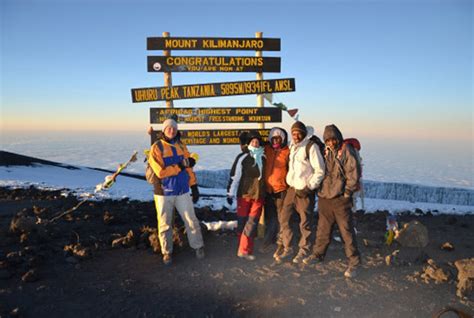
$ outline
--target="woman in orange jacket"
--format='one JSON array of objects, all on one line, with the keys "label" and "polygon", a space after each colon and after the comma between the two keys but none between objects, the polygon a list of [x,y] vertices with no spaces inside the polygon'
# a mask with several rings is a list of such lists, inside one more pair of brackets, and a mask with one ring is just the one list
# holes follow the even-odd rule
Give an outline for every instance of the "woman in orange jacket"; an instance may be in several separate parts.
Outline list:
[{"label": "woman in orange jacket", "polygon": [[278,215],[282,207],[288,186],[285,180],[288,170],[289,157],[288,136],[286,131],[283,128],[275,127],[270,130],[269,139],[270,143],[266,144],[264,150],[266,158],[265,175],[266,194],[264,207],[265,229],[262,251],[266,251],[276,240],[278,247],[275,254],[281,253],[281,241],[277,238],[279,230]]}]

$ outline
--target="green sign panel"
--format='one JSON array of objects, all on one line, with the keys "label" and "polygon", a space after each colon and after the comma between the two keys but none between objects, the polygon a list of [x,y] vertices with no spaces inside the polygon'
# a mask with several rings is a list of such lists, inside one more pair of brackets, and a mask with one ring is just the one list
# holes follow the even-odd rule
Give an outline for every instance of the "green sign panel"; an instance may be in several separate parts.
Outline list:
[{"label": "green sign panel", "polygon": [[131,90],[133,103],[158,101],[163,100],[172,100],[198,98],[239,95],[256,94],[273,93],[290,92],[295,91],[295,78],[287,78],[285,79],[262,80],[252,81],[245,81],[201,84],[166,87],[137,88]]},{"label": "green sign panel", "polygon": [[161,123],[172,115],[177,117],[178,122],[183,123],[250,123],[273,122],[282,122],[282,113],[281,109],[274,107],[228,107],[224,108],[218,107],[213,107],[211,108],[150,108],[150,123],[155,124],[159,124]]},{"label": "green sign panel", "polygon": [[[180,130],[181,140],[184,144],[189,145],[231,145],[240,143],[239,136],[243,131],[251,131],[251,129],[219,129],[217,130]],[[258,129],[258,131],[262,137],[264,141],[268,140],[270,129]],[[157,132],[152,134],[151,139],[152,145],[157,139]]]},{"label": "green sign panel", "polygon": [[280,51],[280,39],[276,38],[225,38],[203,37],[149,37],[147,40],[147,50],[239,50],[262,51]]},{"label": "green sign panel", "polygon": [[281,59],[278,57],[259,57],[239,56],[235,57],[223,56],[148,56],[148,72],[280,72],[280,65]]}]

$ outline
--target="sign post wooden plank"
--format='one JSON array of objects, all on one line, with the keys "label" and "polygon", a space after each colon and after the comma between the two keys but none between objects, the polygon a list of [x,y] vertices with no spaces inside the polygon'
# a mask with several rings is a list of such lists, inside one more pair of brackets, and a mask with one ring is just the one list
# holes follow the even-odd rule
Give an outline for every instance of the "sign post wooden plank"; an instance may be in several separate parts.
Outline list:
[{"label": "sign post wooden plank", "polygon": [[160,87],[136,88],[131,90],[132,100],[134,103],[145,102],[150,102],[164,100],[169,100],[188,99],[209,97],[228,96],[254,94],[275,93],[290,92],[295,91],[295,78],[285,78],[283,79],[278,79],[255,81],[244,81],[200,84],[190,85],[184,85],[169,87]]},{"label": "sign post wooden plank", "polygon": [[[239,136],[242,132],[246,131],[250,131],[253,129],[223,129],[207,130],[179,130],[181,136],[180,138],[183,143],[187,145],[234,145],[240,143]],[[263,140],[267,142],[270,129],[256,130],[259,132]],[[151,136],[151,142],[152,144],[158,139],[157,134],[160,132],[154,131]]]},{"label": "sign post wooden plank", "polygon": [[208,108],[150,108],[150,124],[160,124],[165,120],[171,116],[175,116],[178,123],[249,123],[272,122],[282,122],[282,113],[281,109],[274,107],[218,107],[210,107]]},{"label": "sign post wooden plank", "polygon": [[278,57],[262,57],[261,55],[257,57],[247,56],[148,56],[147,60],[148,64],[148,72],[272,72],[276,73],[280,72],[281,59]]},{"label": "sign post wooden plank", "polygon": [[[264,107],[264,99],[263,94],[257,94],[257,106],[260,107]],[[263,74],[261,71],[256,73],[256,80],[263,80]],[[256,37],[257,39],[261,39],[263,35],[263,32],[256,32]],[[255,56],[258,57],[262,57],[262,52],[263,51],[259,50],[255,52]],[[263,122],[258,124],[260,129],[264,129],[265,128],[265,124]]]},{"label": "sign post wooden plank", "polygon": [[252,51],[280,51],[280,39],[274,38],[226,38],[204,37],[169,37],[169,32],[167,37],[163,33],[163,37],[147,37],[147,50],[229,50]]}]

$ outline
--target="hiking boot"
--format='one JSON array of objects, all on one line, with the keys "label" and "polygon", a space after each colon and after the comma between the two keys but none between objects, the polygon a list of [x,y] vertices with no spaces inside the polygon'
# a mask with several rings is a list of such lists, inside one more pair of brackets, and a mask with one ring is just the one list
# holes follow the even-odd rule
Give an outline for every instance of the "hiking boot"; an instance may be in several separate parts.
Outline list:
[{"label": "hiking boot", "polygon": [[277,248],[273,255],[273,258],[276,259],[283,253],[284,249],[283,245],[279,245],[281,244],[277,245]]},{"label": "hiking boot", "polygon": [[352,278],[356,277],[358,273],[358,269],[357,266],[349,266],[344,273],[344,276],[347,278]]},{"label": "hiking boot", "polygon": [[298,254],[293,258],[292,262],[296,264],[300,264],[306,256],[306,252],[303,250],[299,250]]},{"label": "hiking boot", "polygon": [[250,261],[254,261],[256,258],[255,256],[250,254],[246,254],[238,252],[237,255],[239,257]]},{"label": "hiking boot", "polygon": [[286,259],[290,258],[293,254],[293,250],[292,248],[288,248],[288,249],[283,248],[283,251],[274,259],[278,262],[281,262]]},{"label": "hiking boot", "polygon": [[172,258],[170,254],[164,254],[163,257],[163,261],[164,265],[166,265],[167,266],[172,264]]},{"label": "hiking boot", "polygon": [[321,255],[317,254],[311,254],[311,255],[303,259],[302,261],[305,265],[309,265],[321,262],[323,261],[323,257]]},{"label": "hiking boot", "polygon": [[199,248],[195,250],[197,260],[198,259],[203,259],[205,257],[204,248],[202,247],[200,248]]}]

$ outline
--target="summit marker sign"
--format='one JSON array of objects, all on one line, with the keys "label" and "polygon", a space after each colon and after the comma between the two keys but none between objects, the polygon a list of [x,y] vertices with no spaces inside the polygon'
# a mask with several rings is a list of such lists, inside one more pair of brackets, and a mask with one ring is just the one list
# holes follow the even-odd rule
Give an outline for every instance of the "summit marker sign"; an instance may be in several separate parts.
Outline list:
[{"label": "summit marker sign", "polygon": [[276,38],[225,38],[203,37],[149,37],[147,40],[147,50],[237,50],[260,51],[280,51],[280,39]]},{"label": "summit marker sign", "polygon": [[284,79],[262,80],[213,83],[190,85],[184,85],[168,87],[135,88],[131,90],[133,103],[146,102],[150,102],[164,100],[173,100],[211,97],[226,96],[256,94],[273,93],[291,92],[295,91],[295,78],[286,78]]}]

